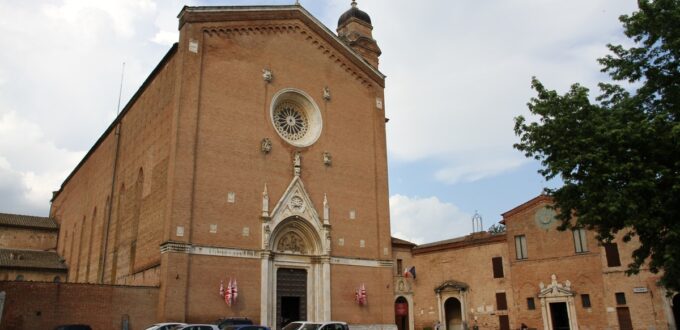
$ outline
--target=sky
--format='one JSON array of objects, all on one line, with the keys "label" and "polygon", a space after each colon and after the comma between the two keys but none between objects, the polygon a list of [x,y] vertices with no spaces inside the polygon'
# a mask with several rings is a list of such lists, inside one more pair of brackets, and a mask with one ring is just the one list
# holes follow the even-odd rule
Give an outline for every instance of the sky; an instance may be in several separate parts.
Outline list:
[{"label": "sky", "polygon": [[[387,137],[392,235],[420,244],[466,235],[472,230],[471,218],[477,212],[482,216],[485,229],[501,220],[501,214],[539,195],[544,187],[560,185],[555,182],[545,182],[537,172],[541,165],[511,147],[519,139],[513,134],[514,117],[528,114],[527,103],[534,94],[529,85],[534,75],[549,88],[564,92],[576,81],[596,92],[597,82],[608,80],[595,60],[607,53],[606,44],[627,44],[618,16],[635,11],[636,0],[426,0],[358,0],[358,6],[372,17],[373,35],[381,49],[380,70],[386,75],[385,110],[388,118]],[[177,38],[177,15],[184,5],[218,5],[293,4],[294,0],[283,1],[55,0],[51,1],[0,1],[0,12],[7,13],[0,22],[0,154],[0,212],[47,216],[51,196],[116,116],[122,67],[125,62],[122,105],[132,96]],[[338,17],[349,8],[350,0],[301,0],[300,4],[334,32]]]}]

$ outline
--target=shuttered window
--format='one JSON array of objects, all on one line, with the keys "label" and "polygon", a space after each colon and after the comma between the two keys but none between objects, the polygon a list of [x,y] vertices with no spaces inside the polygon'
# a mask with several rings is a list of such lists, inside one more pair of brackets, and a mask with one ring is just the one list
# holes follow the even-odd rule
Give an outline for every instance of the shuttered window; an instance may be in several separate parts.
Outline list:
[{"label": "shuttered window", "polygon": [[573,229],[573,235],[575,250],[576,253],[584,253],[589,251],[588,248],[586,238],[586,232],[584,228]]},{"label": "shuttered window", "polygon": [[499,322],[500,330],[510,330],[509,318],[508,315],[499,315]]},{"label": "shuttered window", "polygon": [[607,262],[607,266],[610,267],[616,267],[621,266],[621,265],[617,244],[615,243],[603,243],[604,249],[605,247],[605,251]]},{"label": "shuttered window", "polygon": [[526,236],[524,235],[518,235],[520,236],[515,236],[516,254],[516,259],[520,260],[522,259],[526,259],[528,258],[527,253],[527,247]]},{"label": "shuttered window", "polygon": [[492,260],[493,274],[494,278],[503,278],[504,276],[502,260],[502,257],[493,257]]},{"label": "shuttered window", "polygon": [[506,296],[505,292],[498,292],[500,293],[496,293],[496,300],[497,310],[507,310],[507,303]]}]

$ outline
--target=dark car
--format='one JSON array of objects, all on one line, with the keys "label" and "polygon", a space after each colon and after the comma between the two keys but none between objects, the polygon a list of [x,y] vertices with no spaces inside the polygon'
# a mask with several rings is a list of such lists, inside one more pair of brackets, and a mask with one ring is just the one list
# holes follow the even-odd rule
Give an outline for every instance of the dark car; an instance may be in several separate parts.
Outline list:
[{"label": "dark car", "polygon": [[250,319],[243,317],[229,317],[231,318],[226,318],[218,320],[216,323],[220,329],[222,329],[227,326],[238,325],[253,325],[253,323]]},{"label": "dark car", "polygon": [[220,327],[220,330],[271,330],[269,327],[261,325],[245,325],[241,324],[243,325],[229,325],[222,327]]},{"label": "dark car", "polygon": [[70,325],[61,325],[54,328],[54,330],[92,330],[92,329],[89,325],[81,324],[74,324]]}]

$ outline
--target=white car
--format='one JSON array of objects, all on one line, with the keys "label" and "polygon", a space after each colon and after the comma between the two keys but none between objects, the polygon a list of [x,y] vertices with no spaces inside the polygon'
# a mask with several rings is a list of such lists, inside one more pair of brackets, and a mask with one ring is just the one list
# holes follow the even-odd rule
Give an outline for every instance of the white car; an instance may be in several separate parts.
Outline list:
[{"label": "white car", "polygon": [[185,325],[184,325],[174,329],[175,330],[220,330],[218,326],[213,324],[187,324]]},{"label": "white car", "polygon": [[145,329],[146,330],[172,330],[179,326],[183,326],[187,324],[183,323],[175,322],[167,322],[165,323],[158,323],[151,326]]},{"label": "white car", "polygon": [[282,330],[349,330],[347,323],[343,322],[332,321],[324,322],[314,322],[298,321],[287,324]]}]

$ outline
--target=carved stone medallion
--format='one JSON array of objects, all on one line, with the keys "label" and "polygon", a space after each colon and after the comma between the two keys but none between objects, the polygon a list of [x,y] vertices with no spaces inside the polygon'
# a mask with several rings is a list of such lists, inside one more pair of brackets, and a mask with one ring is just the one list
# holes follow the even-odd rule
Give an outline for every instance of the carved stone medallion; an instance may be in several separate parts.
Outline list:
[{"label": "carved stone medallion", "polygon": [[299,196],[294,196],[290,199],[289,203],[289,207],[293,210],[298,212],[302,212],[303,211],[305,206],[304,204],[304,200]]}]

